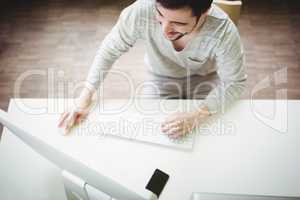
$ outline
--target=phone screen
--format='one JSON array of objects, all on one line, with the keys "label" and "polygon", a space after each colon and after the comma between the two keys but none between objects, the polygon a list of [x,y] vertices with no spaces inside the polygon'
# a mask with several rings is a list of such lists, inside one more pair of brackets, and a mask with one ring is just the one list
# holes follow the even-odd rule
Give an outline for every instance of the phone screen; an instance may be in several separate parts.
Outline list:
[{"label": "phone screen", "polygon": [[169,178],[169,175],[162,171],[158,169],[157,168],[154,172],[154,173],[146,186],[146,190],[147,189],[151,191],[159,197],[161,193]]}]

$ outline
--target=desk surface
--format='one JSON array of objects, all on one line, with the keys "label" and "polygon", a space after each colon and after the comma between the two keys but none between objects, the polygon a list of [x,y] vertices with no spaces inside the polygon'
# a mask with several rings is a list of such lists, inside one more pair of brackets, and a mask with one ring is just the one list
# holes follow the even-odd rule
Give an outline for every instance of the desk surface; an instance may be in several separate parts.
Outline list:
[{"label": "desk surface", "polygon": [[[83,163],[141,195],[145,195],[145,186],[155,169],[158,168],[168,173],[170,178],[160,198],[167,200],[188,199],[193,192],[207,192],[238,193],[268,195],[300,196],[300,133],[299,135],[300,125],[298,118],[300,111],[300,101],[257,100],[253,101],[245,100],[237,102],[227,113],[212,120],[209,127],[196,136],[195,144],[192,151],[186,151],[110,137],[100,137],[96,135],[82,135],[74,134],[66,137],[59,135],[56,127],[59,114],[49,109],[51,101],[55,101],[59,106],[63,104],[64,100],[30,99],[11,99],[9,107],[9,113],[17,122],[31,130],[32,134]],[[36,153],[8,131],[4,129],[0,147],[0,199],[65,199],[60,169]],[[106,105],[116,105],[124,103],[124,100],[105,100]],[[151,106],[151,101],[147,101],[145,105]],[[22,106],[20,102],[27,104]]]}]

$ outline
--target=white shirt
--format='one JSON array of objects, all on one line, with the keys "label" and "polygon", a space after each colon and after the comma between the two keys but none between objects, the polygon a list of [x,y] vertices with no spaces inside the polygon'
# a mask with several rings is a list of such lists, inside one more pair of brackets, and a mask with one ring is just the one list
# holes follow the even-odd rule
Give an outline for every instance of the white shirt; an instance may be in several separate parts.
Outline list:
[{"label": "white shirt", "polygon": [[155,0],[138,0],[123,10],[117,23],[103,41],[95,57],[87,78],[88,85],[95,89],[97,89],[111,67],[116,60],[133,46],[138,39],[144,40],[146,47],[146,54],[145,59],[150,71],[161,76],[174,77],[184,77],[188,75],[198,74],[203,75],[216,71],[220,78],[220,84],[214,89],[210,93],[206,98],[204,103],[209,109],[211,113],[223,111],[237,99],[239,98],[245,87],[246,77],[244,63],[244,55],[239,33],[233,22],[229,18],[221,9],[214,5],[210,9],[205,22],[198,33],[185,47],[182,51],[176,51],[173,46],[171,41],[167,40],[163,35],[162,27],[155,18]]}]

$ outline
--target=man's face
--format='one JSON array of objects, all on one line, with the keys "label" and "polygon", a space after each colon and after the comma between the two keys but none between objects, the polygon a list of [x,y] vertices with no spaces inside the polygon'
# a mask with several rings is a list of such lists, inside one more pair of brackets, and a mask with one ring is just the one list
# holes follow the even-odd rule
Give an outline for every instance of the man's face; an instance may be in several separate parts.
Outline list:
[{"label": "man's face", "polygon": [[163,32],[165,37],[169,40],[175,40],[183,34],[191,32],[196,25],[197,23],[197,17],[192,15],[192,10],[189,8],[183,8],[171,10],[172,9],[167,9],[163,7],[158,3],[156,3],[156,18],[162,26]]}]

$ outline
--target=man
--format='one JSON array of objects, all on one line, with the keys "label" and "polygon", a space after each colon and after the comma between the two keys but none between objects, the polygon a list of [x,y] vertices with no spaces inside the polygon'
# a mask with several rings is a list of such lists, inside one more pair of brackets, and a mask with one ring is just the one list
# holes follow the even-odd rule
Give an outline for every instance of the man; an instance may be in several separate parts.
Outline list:
[{"label": "man", "polygon": [[139,0],[123,10],[117,23],[106,37],[98,51],[86,81],[86,86],[79,98],[79,107],[63,114],[59,124],[60,127],[64,127],[67,132],[74,123],[78,123],[88,112],[88,108],[93,94],[105,77],[115,60],[132,47],[138,38],[146,42],[146,52],[145,60],[149,68],[148,70],[152,77],[153,88],[148,89],[148,94],[160,97],[173,98],[205,98],[199,109],[192,112],[176,113],[168,117],[161,127],[163,131],[172,138],[177,138],[188,133],[212,114],[223,111],[237,99],[239,98],[244,89],[246,77],[243,61],[244,57],[240,38],[236,27],[224,12],[212,4],[212,0]]}]

